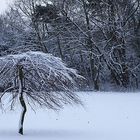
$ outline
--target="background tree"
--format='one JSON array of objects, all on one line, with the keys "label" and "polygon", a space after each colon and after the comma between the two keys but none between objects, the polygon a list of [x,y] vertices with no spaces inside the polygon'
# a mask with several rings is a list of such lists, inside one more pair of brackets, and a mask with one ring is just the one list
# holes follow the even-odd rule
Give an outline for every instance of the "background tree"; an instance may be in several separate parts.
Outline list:
[{"label": "background tree", "polygon": [[[2,27],[1,38],[1,55],[4,54],[23,52],[30,50],[38,50],[44,52],[48,52],[60,57],[70,66],[78,70],[80,74],[86,77],[87,81],[79,89],[98,90],[107,90],[106,85],[113,90],[125,89],[126,90],[139,87],[140,80],[139,76],[140,66],[139,37],[140,32],[139,19],[140,7],[139,0],[64,0],[48,0],[50,1],[42,0],[16,0],[10,12],[9,12],[1,18]],[[8,48],[7,52],[3,51]]]}]

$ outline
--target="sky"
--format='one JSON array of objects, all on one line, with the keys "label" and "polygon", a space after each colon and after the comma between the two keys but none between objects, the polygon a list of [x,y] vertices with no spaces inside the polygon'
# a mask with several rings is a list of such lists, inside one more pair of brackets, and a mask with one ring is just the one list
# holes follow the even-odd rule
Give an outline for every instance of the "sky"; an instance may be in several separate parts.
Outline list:
[{"label": "sky", "polygon": [[14,0],[0,0],[0,13],[4,13],[4,11],[8,8],[8,4],[9,4]]}]

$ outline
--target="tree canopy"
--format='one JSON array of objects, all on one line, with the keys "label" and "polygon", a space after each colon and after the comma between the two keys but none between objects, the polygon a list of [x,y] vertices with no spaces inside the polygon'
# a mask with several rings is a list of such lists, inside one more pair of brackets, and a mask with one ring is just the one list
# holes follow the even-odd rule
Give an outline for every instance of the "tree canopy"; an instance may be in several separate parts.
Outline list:
[{"label": "tree canopy", "polygon": [[65,64],[62,62],[60,58],[52,56],[51,54],[45,54],[41,52],[26,52],[28,53],[24,53],[15,55],[10,55],[0,58],[0,65],[1,69],[0,74],[0,86],[4,88],[4,92],[0,94],[0,99],[6,94],[12,95],[12,100],[11,106],[13,106],[14,100],[18,97],[19,91],[19,84],[18,77],[19,75],[18,70],[20,66],[22,69],[23,87],[23,91],[26,96],[27,96],[27,100],[29,100],[34,103],[34,102],[37,103],[42,106],[45,106],[50,109],[58,109],[64,106],[63,105],[63,104],[80,103],[80,102],[76,95],[70,91],[76,86],[74,79],[75,77],[78,78],[82,78],[78,75],[74,69],[67,68]]}]

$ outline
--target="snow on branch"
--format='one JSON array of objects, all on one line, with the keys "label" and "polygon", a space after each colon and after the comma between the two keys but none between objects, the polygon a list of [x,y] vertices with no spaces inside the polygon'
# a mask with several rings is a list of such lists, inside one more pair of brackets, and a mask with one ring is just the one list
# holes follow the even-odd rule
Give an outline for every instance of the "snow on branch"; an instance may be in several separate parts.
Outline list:
[{"label": "snow on branch", "polygon": [[0,87],[4,88],[4,92],[0,94],[0,102],[2,101],[2,97],[7,94],[11,95],[13,100],[18,96],[20,86],[21,86],[18,80],[19,75],[18,68],[20,67],[22,70],[22,76],[20,75],[23,79],[23,95],[25,96],[28,103],[29,104],[33,103],[34,104],[39,104],[40,106],[44,106],[50,109],[52,109],[56,110],[63,107],[64,104],[73,104],[71,103],[81,104],[81,102],[75,93],[71,91],[74,90],[76,86],[75,78],[82,79],[84,78],[77,74],[76,70],[69,68],[67,68],[65,64],[61,61],[61,59],[50,54],[46,54],[41,52],[37,52],[29,51],[31,52],[21,53],[23,54],[10,55],[3,57],[0,58]]}]

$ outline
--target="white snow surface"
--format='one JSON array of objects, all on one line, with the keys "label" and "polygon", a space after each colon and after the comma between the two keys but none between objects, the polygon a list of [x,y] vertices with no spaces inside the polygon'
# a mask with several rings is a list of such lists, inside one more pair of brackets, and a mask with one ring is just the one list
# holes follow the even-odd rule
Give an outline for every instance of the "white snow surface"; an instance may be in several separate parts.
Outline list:
[{"label": "white snow surface", "polygon": [[72,106],[67,106],[59,112],[53,112],[52,110],[38,109],[35,114],[30,108],[26,116],[24,126],[24,135],[22,136],[18,134],[18,125],[20,114],[20,110],[0,113],[0,140],[140,140],[140,93],[116,93],[110,92],[106,93],[102,92],[78,92],[79,96],[80,96],[84,103],[84,108],[77,106],[70,107]]}]

